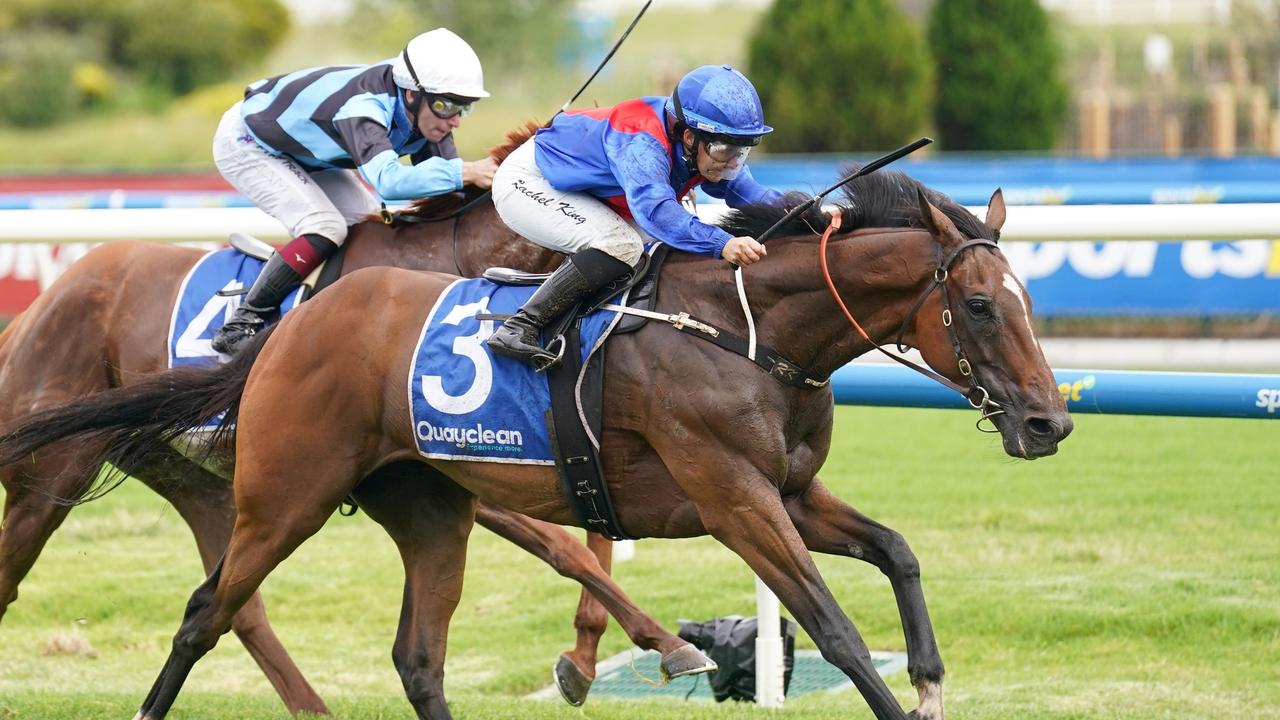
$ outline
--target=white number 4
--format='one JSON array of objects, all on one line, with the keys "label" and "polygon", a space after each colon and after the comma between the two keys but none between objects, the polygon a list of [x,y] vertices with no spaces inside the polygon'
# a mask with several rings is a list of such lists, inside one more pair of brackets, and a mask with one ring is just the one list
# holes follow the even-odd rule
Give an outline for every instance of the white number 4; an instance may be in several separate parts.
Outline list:
[{"label": "white number 4", "polygon": [[[240,295],[226,296],[215,293],[180,335],[175,346],[175,358],[195,358],[216,357],[220,354],[211,348],[212,334],[202,337],[209,328],[215,317],[221,315],[223,323],[229,319],[242,300]],[[238,290],[244,287],[240,280],[233,279],[219,292]]]}]

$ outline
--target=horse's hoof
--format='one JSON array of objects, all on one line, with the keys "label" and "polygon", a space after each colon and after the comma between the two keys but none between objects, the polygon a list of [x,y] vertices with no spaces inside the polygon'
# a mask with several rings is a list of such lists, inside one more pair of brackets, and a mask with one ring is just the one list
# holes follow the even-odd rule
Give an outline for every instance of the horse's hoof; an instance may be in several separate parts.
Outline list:
[{"label": "horse's hoof", "polygon": [[662,674],[668,678],[674,678],[716,671],[719,666],[692,644],[687,644],[663,657],[661,661]]},{"label": "horse's hoof", "polygon": [[593,682],[593,678],[587,677],[569,658],[567,654],[561,654],[554,668],[554,677],[556,685],[565,701],[572,706],[577,707],[583,705]]}]

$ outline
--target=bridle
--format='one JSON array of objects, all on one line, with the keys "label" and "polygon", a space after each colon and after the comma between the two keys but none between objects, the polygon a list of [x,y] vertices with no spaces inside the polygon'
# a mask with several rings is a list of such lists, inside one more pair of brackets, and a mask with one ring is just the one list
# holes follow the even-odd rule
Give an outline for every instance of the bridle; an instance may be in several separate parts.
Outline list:
[{"label": "bridle", "polygon": [[[1006,413],[1002,406],[990,397],[990,392],[978,382],[973,366],[965,354],[956,329],[947,284],[949,269],[963,251],[973,247],[985,246],[999,248],[995,241],[982,238],[968,239],[944,255],[942,245],[936,242],[936,262],[932,282],[920,295],[906,316],[898,332],[896,344],[900,352],[906,349],[902,339],[915,316],[933,291],[939,290],[942,301],[942,320],[958,363],[958,370],[968,381],[967,388],[932,370],[890,352],[870,337],[849,311],[834,283],[827,262],[827,249],[829,238],[842,224],[841,210],[834,210],[830,213],[832,220],[820,238],[820,263],[823,276],[834,299],[861,337],[886,356],[960,393],[981,414],[976,426],[981,432],[999,432],[994,426],[994,416]],[[989,430],[980,424],[985,420],[991,420],[993,427]]]}]

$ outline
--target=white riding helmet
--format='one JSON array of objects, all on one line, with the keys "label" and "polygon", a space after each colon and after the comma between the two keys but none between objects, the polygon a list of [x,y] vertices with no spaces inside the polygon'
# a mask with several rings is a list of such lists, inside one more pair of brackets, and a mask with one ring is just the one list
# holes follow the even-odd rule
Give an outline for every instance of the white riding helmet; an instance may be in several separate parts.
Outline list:
[{"label": "white riding helmet", "polygon": [[483,74],[479,58],[468,43],[448,29],[440,28],[415,36],[393,62],[393,80],[400,88],[434,94],[446,94],[470,98],[490,97],[483,87]]}]

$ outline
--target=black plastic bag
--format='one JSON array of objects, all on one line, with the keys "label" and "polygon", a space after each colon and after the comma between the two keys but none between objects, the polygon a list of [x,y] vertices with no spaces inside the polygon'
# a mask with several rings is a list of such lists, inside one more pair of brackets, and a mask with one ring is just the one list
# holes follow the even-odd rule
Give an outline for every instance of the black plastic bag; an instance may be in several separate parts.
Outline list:
[{"label": "black plastic bag", "polygon": [[[757,636],[757,617],[730,616],[702,622],[680,620],[679,637],[691,643],[709,656],[720,668],[709,676],[710,685],[717,703],[730,699],[755,702],[755,643]],[[796,623],[781,617],[784,655],[784,692],[788,689],[794,664]]]}]

